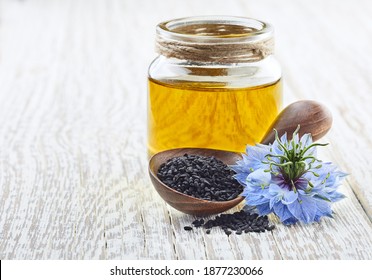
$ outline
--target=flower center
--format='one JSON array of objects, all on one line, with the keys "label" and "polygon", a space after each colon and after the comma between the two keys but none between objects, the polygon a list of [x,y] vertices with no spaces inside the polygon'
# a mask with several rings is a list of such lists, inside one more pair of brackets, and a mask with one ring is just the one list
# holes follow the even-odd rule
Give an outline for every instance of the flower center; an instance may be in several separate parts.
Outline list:
[{"label": "flower center", "polygon": [[285,182],[285,187],[295,191],[297,188],[306,189],[308,181],[304,186],[302,176],[307,172],[311,172],[314,176],[319,177],[315,170],[322,167],[320,160],[316,159],[314,155],[313,156],[315,146],[324,146],[328,144],[312,143],[307,145],[309,139],[311,143],[311,136],[309,134],[304,143],[299,140],[298,134],[299,126],[294,133],[292,139],[289,141],[282,141],[279,139],[277,131],[275,129],[276,146],[275,153],[273,147],[271,147],[271,154],[266,155],[267,163],[271,167],[267,171],[277,176],[280,175]]}]

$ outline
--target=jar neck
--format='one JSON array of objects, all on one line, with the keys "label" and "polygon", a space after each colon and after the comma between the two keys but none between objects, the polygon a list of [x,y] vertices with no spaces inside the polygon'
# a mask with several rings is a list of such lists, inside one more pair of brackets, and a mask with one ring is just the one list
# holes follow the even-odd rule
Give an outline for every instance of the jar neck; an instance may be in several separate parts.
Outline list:
[{"label": "jar neck", "polygon": [[269,24],[253,19],[237,17],[224,17],[208,16],[206,17],[193,17],[174,20],[162,23],[157,26],[156,47],[157,52],[161,55],[168,58],[174,58],[187,61],[199,63],[212,63],[219,64],[257,62],[274,53],[274,47],[273,28]]}]

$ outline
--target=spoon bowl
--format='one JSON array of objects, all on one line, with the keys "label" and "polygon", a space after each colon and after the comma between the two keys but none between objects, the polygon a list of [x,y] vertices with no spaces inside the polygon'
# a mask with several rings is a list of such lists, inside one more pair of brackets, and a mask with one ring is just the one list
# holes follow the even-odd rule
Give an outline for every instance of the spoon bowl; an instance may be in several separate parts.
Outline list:
[{"label": "spoon bowl", "polygon": [[168,150],[158,153],[151,158],[149,164],[149,172],[152,183],[159,194],[169,205],[182,212],[189,214],[200,216],[215,214],[223,212],[239,204],[245,197],[239,196],[234,199],[226,201],[210,201],[197,198],[184,194],[173,189],[164,184],[156,175],[161,164],[172,158],[182,156],[186,154],[193,155],[205,156],[209,157],[213,156],[228,165],[236,164],[236,161],[241,159],[241,156],[237,153],[227,151],[201,148],[181,148],[177,149]]},{"label": "spoon bowl", "polygon": [[[209,156],[213,156],[228,165],[232,165],[242,158],[240,154],[235,152],[211,149],[203,148],[180,148],[167,150],[154,154],[149,161],[149,174],[152,182],[156,190],[163,199],[172,207],[184,213],[198,216],[202,216],[220,213],[232,208],[242,202],[245,197],[239,196],[234,199],[227,201],[210,201],[197,198],[179,192],[169,187],[160,180],[157,175],[159,167],[169,159],[187,154],[192,155]],[[318,140],[328,132],[332,123],[332,116],[328,109],[319,103],[311,100],[302,100],[291,104],[284,109],[275,120],[261,141],[262,145],[272,143],[275,139],[275,134],[272,129],[275,128],[280,136],[286,132],[289,140],[299,124],[301,128],[299,132],[300,136],[306,133],[311,133],[314,141]]]}]

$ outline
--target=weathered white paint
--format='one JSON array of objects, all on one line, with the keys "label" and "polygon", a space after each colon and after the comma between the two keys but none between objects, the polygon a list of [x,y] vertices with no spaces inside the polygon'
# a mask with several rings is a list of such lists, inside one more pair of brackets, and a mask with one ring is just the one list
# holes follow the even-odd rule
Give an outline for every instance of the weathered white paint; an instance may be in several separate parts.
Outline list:
[{"label": "weathered white paint", "polygon": [[[0,0],[0,259],[366,259],[372,259],[372,174],[368,156],[372,154],[371,90],[372,62],[370,51],[372,28],[370,21],[372,6],[369,1],[320,1],[256,1],[190,0],[186,1],[156,0],[131,1],[109,0],[50,0]],[[274,232],[227,237],[222,231],[215,229],[208,236],[202,229],[187,233],[182,229],[195,218],[183,214],[166,205],[155,192],[147,176],[146,133],[146,71],[153,57],[155,24],[166,19],[199,14],[224,14],[250,16],[272,22],[276,28],[277,56],[283,66],[286,104],[299,99],[314,99],[328,104],[334,115],[334,126],[324,141],[332,143],[320,152],[322,158],[333,161],[350,174],[341,189],[348,197],[335,205],[335,219],[324,219],[320,224],[288,227],[278,224]]]}]

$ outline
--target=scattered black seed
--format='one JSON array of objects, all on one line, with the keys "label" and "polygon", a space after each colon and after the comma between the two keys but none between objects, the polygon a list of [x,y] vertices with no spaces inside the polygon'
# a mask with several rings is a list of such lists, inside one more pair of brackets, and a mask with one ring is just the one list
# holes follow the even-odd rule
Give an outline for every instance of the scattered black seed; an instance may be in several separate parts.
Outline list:
[{"label": "scattered black seed", "polygon": [[245,233],[254,232],[258,233],[267,231],[271,231],[276,227],[273,225],[269,225],[269,220],[267,216],[260,216],[253,212],[241,210],[241,211],[230,214],[221,214],[216,216],[212,219],[206,221],[206,222],[202,219],[193,221],[192,224],[195,227],[199,227],[203,226],[206,230],[206,234],[210,234],[211,228],[216,227],[220,227],[228,236],[232,234],[232,231],[235,231],[235,234],[240,235],[244,232]]},{"label": "scattered black seed", "polygon": [[204,219],[199,219],[201,220],[196,220],[191,223],[196,227],[201,227],[204,223]]},{"label": "scattered black seed", "polygon": [[170,159],[165,163],[160,166],[157,175],[162,182],[173,189],[182,193],[198,198],[214,201],[225,201],[234,199],[243,191],[243,187],[233,178],[234,172],[224,163],[214,157],[208,157],[196,155],[190,155],[186,154],[183,156],[177,157]]},{"label": "scattered black seed", "polygon": [[189,226],[185,226],[184,229],[184,230],[189,231],[193,230],[191,229],[193,228]]},{"label": "scattered black seed", "polygon": [[269,225],[271,226],[267,226],[266,229],[266,230],[271,231],[274,229],[275,229],[275,225]]}]

